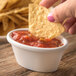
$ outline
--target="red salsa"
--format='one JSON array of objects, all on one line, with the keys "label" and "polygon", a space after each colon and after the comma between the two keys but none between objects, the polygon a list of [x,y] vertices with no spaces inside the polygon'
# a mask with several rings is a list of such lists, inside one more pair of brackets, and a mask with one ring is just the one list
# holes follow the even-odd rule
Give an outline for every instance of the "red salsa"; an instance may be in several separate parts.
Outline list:
[{"label": "red salsa", "polygon": [[58,47],[63,45],[63,43],[59,40],[55,38],[51,40],[52,39],[48,39],[38,38],[34,36],[28,31],[14,31],[12,34],[13,41],[14,40],[18,42],[26,45],[38,47],[45,48],[53,48]]}]

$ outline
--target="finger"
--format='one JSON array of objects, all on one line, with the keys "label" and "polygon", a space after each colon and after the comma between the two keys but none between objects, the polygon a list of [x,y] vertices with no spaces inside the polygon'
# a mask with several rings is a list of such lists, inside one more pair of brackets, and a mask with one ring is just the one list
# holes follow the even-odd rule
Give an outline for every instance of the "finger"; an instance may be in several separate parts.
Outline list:
[{"label": "finger", "polygon": [[66,30],[66,32],[68,32],[70,27],[75,23],[76,19],[72,17],[73,18],[70,18],[63,24]]},{"label": "finger", "polygon": [[59,0],[42,0],[40,3],[40,5],[45,7],[48,8],[54,4],[54,3],[58,1]]},{"label": "finger", "polygon": [[65,2],[61,4],[54,8],[54,10],[52,11],[53,12],[48,15],[49,19],[47,19],[51,22],[52,22],[50,18],[52,17],[55,21],[60,22],[62,23],[66,18],[73,17],[71,13],[71,10],[70,9],[72,8],[68,7],[68,4],[66,0]]},{"label": "finger", "polygon": [[71,28],[70,26],[69,33],[72,34],[76,34],[76,22],[74,25],[73,24]]}]

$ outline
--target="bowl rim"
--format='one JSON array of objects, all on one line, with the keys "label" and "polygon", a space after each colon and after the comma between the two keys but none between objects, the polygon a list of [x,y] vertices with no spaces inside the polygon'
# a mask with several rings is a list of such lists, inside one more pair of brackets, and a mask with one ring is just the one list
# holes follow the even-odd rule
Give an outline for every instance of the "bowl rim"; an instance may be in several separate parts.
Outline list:
[{"label": "bowl rim", "polygon": [[[68,44],[68,43],[67,39],[62,36],[58,36],[60,37],[66,42],[62,44],[65,44],[59,47],[53,48],[43,48],[31,46],[22,44],[12,39],[12,37],[10,35],[12,32],[20,30],[28,30],[28,28],[19,28],[21,29],[17,29],[10,31],[7,35],[7,41],[13,45],[20,48],[27,49],[28,49],[32,51],[44,52],[49,51],[53,51],[61,49],[66,49]],[[29,48],[30,48],[31,49],[29,49]],[[35,50],[32,50],[33,49]]]}]

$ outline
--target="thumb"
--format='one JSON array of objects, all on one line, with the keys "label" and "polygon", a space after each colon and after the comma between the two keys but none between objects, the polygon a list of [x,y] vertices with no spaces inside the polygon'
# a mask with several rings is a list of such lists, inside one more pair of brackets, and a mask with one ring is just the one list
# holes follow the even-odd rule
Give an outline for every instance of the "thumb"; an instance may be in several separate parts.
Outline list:
[{"label": "thumb", "polygon": [[52,22],[56,21],[59,22],[63,22],[66,18],[71,17],[73,16],[71,12],[72,12],[71,9],[71,7],[70,7],[68,2],[66,0],[65,2],[61,4],[54,8],[54,10],[52,11],[53,12],[48,15],[48,20]]},{"label": "thumb", "polygon": [[59,0],[42,0],[40,3],[40,5],[45,7],[48,8],[54,4],[54,3],[58,1]]}]

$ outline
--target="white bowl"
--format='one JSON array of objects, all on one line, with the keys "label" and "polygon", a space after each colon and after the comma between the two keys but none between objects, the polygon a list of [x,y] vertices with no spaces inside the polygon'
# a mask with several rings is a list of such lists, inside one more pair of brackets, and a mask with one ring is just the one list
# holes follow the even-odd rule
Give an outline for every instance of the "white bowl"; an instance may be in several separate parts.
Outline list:
[{"label": "white bowl", "polygon": [[61,40],[64,45],[56,48],[42,48],[30,46],[22,44],[17,42],[12,39],[11,34],[13,31],[22,30],[29,30],[26,28],[24,29],[16,29],[8,33],[7,38],[8,42],[11,43],[13,50],[14,53],[17,61],[19,65],[23,66],[24,68],[28,68],[28,69],[40,72],[52,72],[57,70],[59,63],[62,57],[63,52],[66,50],[68,42],[67,41],[64,37],[61,36],[57,37],[57,38]]}]

